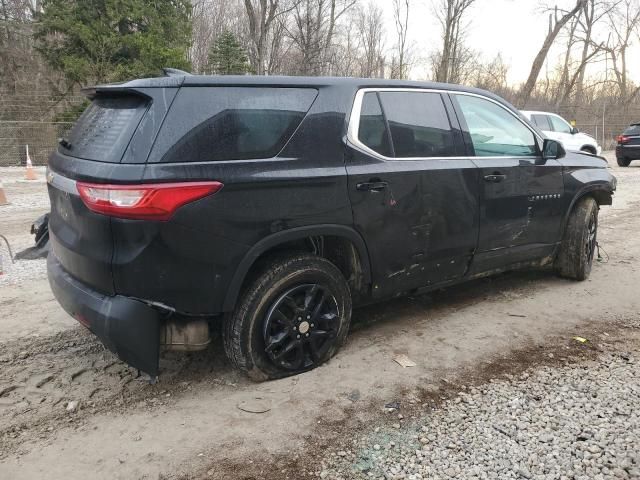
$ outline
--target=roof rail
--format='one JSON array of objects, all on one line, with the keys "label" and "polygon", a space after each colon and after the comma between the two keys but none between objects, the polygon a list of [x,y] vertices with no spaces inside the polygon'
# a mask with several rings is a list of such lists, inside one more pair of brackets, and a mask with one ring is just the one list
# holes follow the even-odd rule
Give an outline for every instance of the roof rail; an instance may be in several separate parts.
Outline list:
[{"label": "roof rail", "polygon": [[168,77],[184,76],[188,76],[192,75],[191,73],[178,69],[167,67],[163,68],[162,68],[164,75]]}]

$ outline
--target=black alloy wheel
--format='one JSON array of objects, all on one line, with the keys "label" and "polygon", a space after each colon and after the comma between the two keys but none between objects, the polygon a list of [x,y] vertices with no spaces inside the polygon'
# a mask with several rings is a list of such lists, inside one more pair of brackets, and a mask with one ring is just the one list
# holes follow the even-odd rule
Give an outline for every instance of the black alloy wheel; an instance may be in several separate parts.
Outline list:
[{"label": "black alloy wheel", "polygon": [[294,371],[310,369],[323,359],[328,351],[333,347],[336,340],[339,327],[338,318],[339,314],[338,305],[335,297],[328,292],[326,288],[318,284],[304,284],[292,288],[285,292],[275,301],[267,313],[264,326],[264,337],[265,351],[272,362],[281,368]]},{"label": "black alloy wheel", "polygon": [[298,253],[287,255],[278,255],[262,262],[260,269],[254,273],[252,281],[247,284],[234,311],[225,318],[223,333],[225,350],[232,363],[254,380],[259,381],[284,377],[312,370],[330,359],[344,342],[349,330],[352,305],[350,288],[343,273],[328,259],[307,253]]},{"label": "black alloy wheel", "polygon": [[587,264],[590,270],[597,247],[597,226],[598,220],[597,211],[595,208],[591,213],[589,220],[587,229],[586,248],[586,258]]}]

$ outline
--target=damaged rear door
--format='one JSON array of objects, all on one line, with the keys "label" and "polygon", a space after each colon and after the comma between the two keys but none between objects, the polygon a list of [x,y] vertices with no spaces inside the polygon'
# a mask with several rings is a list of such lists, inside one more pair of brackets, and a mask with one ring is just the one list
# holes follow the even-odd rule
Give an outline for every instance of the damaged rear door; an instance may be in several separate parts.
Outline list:
[{"label": "damaged rear door", "polygon": [[477,251],[471,274],[484,272],[514,264],[544,258],[552,254],[560,236],[564,187],[563,186],[562,167],[557,160],[544,160],[537,136],[531,128],[506,107],[490,99],[474,94],[452,92],[451,96],[474,161],[480,169],[479,187],[480,193],[480,232]]},{"label": "damaged rear door", "polygon": [[374,295],[380,297],[461,277],[465,274],[477,243],[478,231],[478,170],[472,160],[467,158],[462,135],[449,99],[440,92],[431,90],[382,88],[359,90],[349,124],[349,148],[347,159],[348,185],[355,225],[365,240],[370,254],[374,279]]}]

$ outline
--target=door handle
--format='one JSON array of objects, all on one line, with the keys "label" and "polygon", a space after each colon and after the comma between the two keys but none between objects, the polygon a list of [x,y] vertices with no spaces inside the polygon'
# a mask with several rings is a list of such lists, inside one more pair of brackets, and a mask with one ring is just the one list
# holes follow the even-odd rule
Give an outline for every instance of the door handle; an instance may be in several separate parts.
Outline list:
[{"label": "door handle", "polygon": [[484,176],[484,180],[491,183],[497,183],[501,182],[506,179],[506,175],[497,173],[496,173]]},{"label": "door handle", "polygon": [[380,192],[387,188],[389,182],[379,181],[372,181],[370,182],[358,183],[355,188],[359,191],[363,191]]}]

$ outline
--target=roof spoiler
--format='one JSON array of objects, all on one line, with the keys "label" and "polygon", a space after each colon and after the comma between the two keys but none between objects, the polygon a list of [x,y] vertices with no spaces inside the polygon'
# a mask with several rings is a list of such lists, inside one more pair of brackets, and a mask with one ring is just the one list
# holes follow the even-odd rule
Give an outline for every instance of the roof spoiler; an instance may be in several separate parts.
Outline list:
[{"label": "roof spoiler", "polygon": [[141,79],[137,79],[109,84],[101,84],[84,88],[80,91],[90,99],[93,99],[97,93],[104,92],[135,92],[137,88],[158,87],[180,87],[187,76],[194,76],[190,73],[182,70],[167,67],[162,69],[164,76]]},{"label": "roof spoiler", "polygon": [[188,72],[178,69],[166,67],[162,69],[164,74],[166,77],[185,76],[191,76],[192,74]]}]

